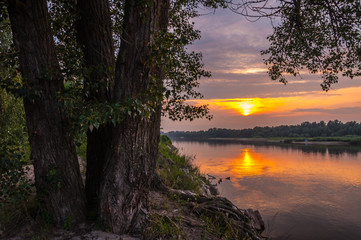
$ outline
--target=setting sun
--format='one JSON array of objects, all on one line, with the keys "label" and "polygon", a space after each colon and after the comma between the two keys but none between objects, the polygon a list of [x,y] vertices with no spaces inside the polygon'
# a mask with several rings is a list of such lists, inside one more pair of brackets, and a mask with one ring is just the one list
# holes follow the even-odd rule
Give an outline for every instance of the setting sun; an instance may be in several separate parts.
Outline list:
[{"label": "setting sun", "polygon": [[244,101],[246,102],[242,102],[238,104],[240,109],[241,109],[241,114],[245,116],[246,116],[251,114],[251,110],[255,105],[250,102]]},{"label": "setting sun", "polygon": [[[352,88],[345,88],[337,90],[333,90],[333,94],[322,92],[311,93],[307,94],[302,92],[298,93],[301,96],[285,96],[274,98],[240,98],[218,99],[214,99],[194,100],[193,103],[197,105],[207,104],[215,115],[219,113],[221,117],[240,115],[245,117],[259,115],[267,116],[269,118],[291,118],[302,117],[303,120],[307,117],[327,116],[328,117],[335,113],[345,106],[347,106],[351,110],[358,107],[359,95],[361,87],[354,87]],[[348,116],[345,113],[344,116]]]},{"label": "setting sun", "polygon": [[265,113],[266,112],[273,112],[276,108],[280,108],[283,104],[282,99],[272,98],[235,98],[233,99],[214,99],[199,101],[196,102],[199,104],[207,104],[213,109],[219,109],[230,110],[238,115],[249,116],[249,115]]}]

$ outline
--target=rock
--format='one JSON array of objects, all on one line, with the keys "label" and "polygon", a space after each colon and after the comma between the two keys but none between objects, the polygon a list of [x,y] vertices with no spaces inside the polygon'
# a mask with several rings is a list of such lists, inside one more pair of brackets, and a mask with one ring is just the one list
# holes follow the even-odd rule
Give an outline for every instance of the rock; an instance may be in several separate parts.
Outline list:
[{"label": "rock", "polygon": [[24,167],[24,171],[25,169],[27,179],[29,179],[31,184],[34,184],[35,182],[34,169],[33,165],[28,165]]},{"label": "rock", "polygon": [[217,178],[216,177],[209,174],[207,174],[209,180],[213,180]]},{"label": "rock", "polygon": [[119,239],[124,240],[140,240],[140,238],[136,238],[128,235],[123,235],[119,236],[122,237]]},{"label": "rock", "polygon": [[86,169],[86,161],[84,160],[79,156],[77,156],[80,170],[80,172],[84,172]]},{"label": "rock", "polygon": [[215,196],[219,195],[219,191],[217,187],[213,185],[212,185],[210,186],[209,187],[210,191],[213,196]]},{"label": "rock", "polygon": [[[97,231],[93,231],[91,232],[81,236],[77,236],[70,239],[73,240],[99,240],[103,239],[110,240],[123,240],[123,238],[120,238],[122,237],[118,235],[105,232]],[[126,240],[133,240],[133,238],[126,238]]]},{"label": "rock", "polygon": [[219,195],[219,191],[218,190],[215,186],[209,185],[202,181],[201,184],[201,188],[200,190],[202,194],[209,197],[211,196],[215,196]]},{"label": "rock", "polygon": [[263,220],[258,210],[254,211],[253,209],[247,209],[245,212],[246,214],[249,218],[254,229],[255,229],[260,232],[264,231],[265,229],[264,221]]}]

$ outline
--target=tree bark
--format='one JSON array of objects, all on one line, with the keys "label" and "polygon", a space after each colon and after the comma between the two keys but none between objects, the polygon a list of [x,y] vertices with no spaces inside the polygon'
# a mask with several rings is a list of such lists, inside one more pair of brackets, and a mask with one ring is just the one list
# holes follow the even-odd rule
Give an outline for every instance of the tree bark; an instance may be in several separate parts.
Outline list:
[{"label": "tree bark", "polygon": [[[160,130],[160,109],[161,103],[160,98],[155,100],[155,111],[150,118],[143,117],[133,111],[130,115],[126,116],[124,120],[113,129],[111,146],[108,153],[100,190],[100,213],[105,225],[110,227],[111,231],[117,233],[141,233],[145,224],[148,205],[148,193],[152,177],[155,171],[156,160],[157,156]],[[125,104],[131,99],[137,99],[146,104],[151,90],[161,89],[162,79],[160,75],[153,77],[156,72],[160,73],[160,68],[156,66],[150,61],[151,53],[150,49],[159,31],[167,29],[169,0],[138,1],[128,0],[125,3],[125,13],[123,27],[122,42],[117,61],[115,80],[115,101]]]},{"label": "tree bark", "polygon": [[[79,19],[77,23],[77,39],[82,48],[84,55],[84,64],[90,74],[84,81],[84,87],[88,94],[86,100],[90,102],[110,102],[114,83],[114,77],[115,61],[112,36],[110,12],[109,11],[109,4],[107,0],[77,0],[77,7],[79,15]],[[102,124],[99,128],[87,132],[87,164],[85,189],[88,203],[88,210],[96,214],[99,209],[99,189],[105,158],[106,151],[110,145],[112,128],[111,124],[106,125]]]},{"label": "tree bark", "polygon": [[39,199],[53,216],[56,222],[61,225],[66,221],[74,223],[84,220],[86,201],[73,139],[67,131],[68,123],[57,99],[56,95],[63,90],[63,83],[58,62],[56,56],[54,43],[51,32],[46,0],[8,0],[7,6],[12,28],[14,42],[19,56],[19,60],[25,86],[29,89],[24,99],[24,104],[31,151],[35,173],[35,183]]}]

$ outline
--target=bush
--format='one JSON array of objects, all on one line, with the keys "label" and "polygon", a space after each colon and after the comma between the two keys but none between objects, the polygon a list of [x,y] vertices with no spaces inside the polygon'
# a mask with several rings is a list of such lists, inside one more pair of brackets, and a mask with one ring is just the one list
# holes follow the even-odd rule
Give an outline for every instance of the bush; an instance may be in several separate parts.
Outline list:
[{"label": "bush", "polygon": [[30,168],[25,166],[30,164],[29,158],[30,152],[30,148],[28,142],[28,138],[25,120],[25,115],[22,100],[9,93],[4,89],[0,89],[0,174],[0,227],[3,232],[9,232],[12,228],[17,226],[20,222],[25,220],[27,215],[27,204],[32,191],[32,185],[30,181],[27,177],[27,172]]},{"label": "bush", "polygon": [[32,185],[31,181],[27,177],[27,172],[29,169],[29,167],[23,167],[22,158],[22,154],[4,152],[0,152],[0,222],[2,231],[7,232],[13,227],[17,226],[20,222],[26,219],[27,213],[27,207],[30,195],[32,194]]},{"label": "bush", "polygon": [[25,114],[22,101],[20,98],[17,98],[10,93],[5,90],[0,88],[0,151],[4,152],[5,151],[11,153],[21,153],[22,161],[28,161],[30,154],[30,148],[28,142],[28,137],[27,130],[25,122]]}]

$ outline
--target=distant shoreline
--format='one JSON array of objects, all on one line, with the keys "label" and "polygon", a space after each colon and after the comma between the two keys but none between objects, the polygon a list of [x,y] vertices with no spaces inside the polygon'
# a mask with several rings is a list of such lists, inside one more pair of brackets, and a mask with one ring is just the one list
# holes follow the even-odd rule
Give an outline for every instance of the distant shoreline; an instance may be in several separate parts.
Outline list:
[{"label": "distant shoreline", "polygon": [[295,141],[290,143],[296,144],[313,145],[350,145],[350,143],[349,142],[335,141],[305,141],[301,142],[299,141]]},{"label": "distant shoreline", "polygon": [[253,128],[242,129],[210,128],[208,130],[190,131],[170,131],[164,134],[171,138],[192,140],[213,141],[217,140],[238,141],[273,143],[301,144],[338,145],[357,145],[361,146],[361,123],[354,121],[343,123],[337,120],[325,122],[324,121],[316,122],[307,122],[307,121],[297,125],[291,125],[269,126],[261,127],[257,126]]},{"label": "distant shoreline", "polygon": [[323,145],[328,146],[326,145],[340,146],[351,145],[349,141],[331,141],[326,139],[324,140],[317,140],[313,141],[312,139],[302,141],[298,140],[294,140],[286,138],[282,139],[262,138],[195,138],[179,137],[175,137],[174,140],[189,141],[209,141],[207,140],[216,141],[235,141],[244,142],[273,143],[282,143],[291,144],[312,145]]},{"label": "distant shoreline", "polygon": [[279,140],[263,138],[207,138],[210,140],[230,140],[254,142],[261,142],[280,143],[287,143],[295,144],[314,145],[349,145],[349,142],[337,141],[311,141],[313,140],[307,141],[292,141],[288,142],[286,138],[286,141],[284,140]]}]

